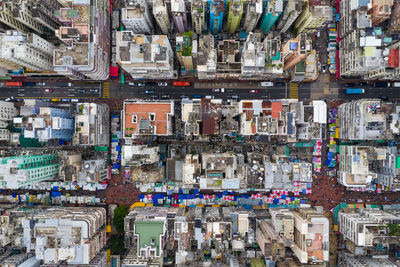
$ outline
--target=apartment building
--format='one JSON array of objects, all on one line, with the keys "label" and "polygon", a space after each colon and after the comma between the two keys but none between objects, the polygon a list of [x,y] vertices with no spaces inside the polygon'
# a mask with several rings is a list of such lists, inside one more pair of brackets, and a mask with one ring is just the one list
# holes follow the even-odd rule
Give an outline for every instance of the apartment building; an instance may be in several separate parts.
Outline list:
[{"label": "apartment building", "polygon": [[346,249],[353,255],[367,255],[374,256],[375,254],[382,255],[383,250],[387,249],[389,244],[393,244],[397,242],[397,237],[391,236],[391,225],[400,223],[400,216],[398,210],[359,209],[345,209],[338,212],[338,228],[345,242]]},{"label": "apartment building", "polygon": [[215,40],[213,35],[202,35],[199,39],[199,47],[197,59],[197,73],[199,79],[215,79],[217,70],[217,51],[215,47]]},{"label": "apartment building", "polygon": [[217,56],[217,78],[239,78],[241,73],[241,60],[239,50],[240,52],[240,42],[236,40],[223,40],[219,41],[218,45]]},{"label": "apartment building", "polygon": [[70,208],[49,208],[22,220],[22,226],[24,230],[23,238],[23,246],[29,251],[34,251],[37,259],[42,260],[45,264],[58,264],[63,262],[73,265],[79,265],[90,264],[100,252],[106,243],[105,225],[107,220],[106,215],[106,210],[103,208]]},{"label": "apartment building", "polygon": [[192,1],[191,2],[191,9],[192,29],[198,34],[202,34],[205,29],[206,29],[205,20],[207,8],[207,0],[194,0]]},{"label": "apartment building", "polygon": [[39,107],[38,110],[32,107],[29,110],[29,106],[27,109],[23,109],[23,113],[20,114],[26,119],[18,118],[14,119],[14,128],[20,128],[25,138],[38,139],[39,142],[47,142],[50,140],[61,139],[68,140],[72,138],[74,131],[74,119],[72,115],[69,110],[57,108],[47,107]]},{"label": "apartment building", "polygon": [[14,30],[10,30],[5,33],[0,34],[0,66],[10,70],[16,70],[22,68],[26,68],[36,72],[53,70],[53,55],[54,45],[33,33],[25,34]]},{"label": "apartment building", "polygon": [[75,118],[75,129],[73,137],[73,143],[77,145],[108,146],[110,138],[109,133],[109,108],[107,104],[85,103],[80,103],[76,105]]},{"label": "apartment building", "polygon": [[392,32],[399,32],[400,30],[400,1],[396,0],[395,2],[394,0],[394,6],[393,4],[392,10],[389,21],[389,30]]},{"label": "apartment building", "polygon": [[222,29],[227,0],[207,0],[208,4],[209,20],[209,25],[208,27],[211,34],[218,34]]},{"label": "apartment building", "polygon": [[340,133],[340,139],[345,140],[371,140],[384,139],[387,134],[386,115],[382,112],[380,99],[361,99],[341,104],[338,109],[338,113]]},{"label": "apartment building", "polygon": [[181,70],[184,74],[188,74],[193,71],[197,69],[197,64],[198,44],[198,40],[189,33],[183,34],[177,34],[175,38],[176,42],[176,54],[179,62],[181,66]]},{"label": "apartment building", "polygon": [[399,180],[400,172],[400,158],[398,154],[397,148],[393,146],[389,147],[375,148],[377,152],[377,156],[378,164],[377,169],[378,177],[376,182],[385,188],[389,188],[393,190],[400,190],[400,178]]},{"label": "apartment building", "polygon": [[369,14],[371,14],[372,25],[374,26],[378,26],[382,23],[389,19],[392,12],[392,7],[395,1],[391,0],[371,0],[369,8]]},{"label": "apartment building", "polygon": [[247,3],[247,7],[245,12],[245,16],[243,26],[244,30],[248,33],[253,31],[257,25],[262,15],[263,11],[263,1],[261,0],[248,0]]},{"label": "apartment building", "polygon": [[276,30],[280,32],[281,33],[286,33],[287,31],[291,26],[300,14],[301,14],[303,6],[303,2],[299,0],[294,0],[292,1],[287,1],[282,14],[276,27]]},{"label": "apartment building", "polygon": [[171,27],[170,19],[169,18],[169,14],[166,3],[162,0],[155,0],[153,4],[153,15],[159,27],[164,35],[167,35]]},{"label": "apartment building", "polygon": [[296,37],[296,38],[288,40],[283,46],[282,48],[282,52],[284,59],[284,64],[283,68],[285,71],[292,68],[307,57],[308,51],[312,50],[311,49],[311,41],[308,39],[306,34],[301,34]]},{"label": "apartment building", "polygon": [[50,181],[56,177],[58,173],[59,164],[57,155],[53,154],[45,154],[43,155],[27,155],[12,157],[1,158],[0,173],[2,188],[14,189],[27,188],[31,185],[33,185],[43,181]]},{"label": "apartment building", "polygon": [[126,138],[136,137],[142,135],[171,135],[173,131],[172,124],[172,118],[174,115],[174,102],[166,100],[154,101],[126,100],[125,99],[122,114],[122,127],[123,137]]},{"label": "apartment building", "polygon": [[303,33],[312,33],[318,31],[326,23],[330,20],[332,16],[331,11],[331,7],[328,2],[325,5],[325,1],[306,1],[302,13],[300,14],[295,22],[294,26],[298,34]]},{"label": "apartment building", "polygon": [[269,32],[272,28],[282,13],[283,11],[283,0],[268,0],[264,1],[264,10],[261,21],[260,26],[261,29],[265,34]]},{"label": "apartment building", "polygon": [[226,26],[226,31],[231,35],[235,33],[237,31],[240,24],[244,9],[244,5],[246,1],[247,0],[230,0],[228,6],[228,14]]},{"label": "apartment building", "polygon": [[376,178],[377,178],[377,174],[372,170],[370,166],[376,158],[375,151],[373,147],[358,146],[340,146],[340,155],[338,177],[338,183],[339,183],[349,188],[356,188],[365,187],[371,184],[371,181]]},{"label": "apartment building", "polygon": [[118,31],[116,36],[117,40],[117,51],[116,58],[119,65],[135,79],[170,79],[174,78],[174,69],[173,52],[169,41],[166,35],[151,35],[135,34],[131,31]]},{"label": "apartment building", "polygon": [[174,23],[175,31],[181,33],[185,32],[187,30],[188,26],[188,20],[186,14],[186,10],[185,1],[183,0],[171,0],[171,12]]},{"label": "apartment building", "polygon": [[252,79],[250,78],[258,79],[263,76],[265,69],[266,53],[264,49],[264,45],[262,41],[261,42],[262,34],[260,33],[249,33],[245,43],[242,50],[241,63],[241,78],[244,79]]},{"label": "apartment building", "polygon": [[77,2],[68,0],[63,8],[60,8],[57,12],[59,18],[65,26],[61,27],[56,31],[56,36],[63,42],[54,52],[53,60],[54,70],[58,73],[69,77],[73,79],[83,79],[104,80],[108,79],[109,73],[110,30],[109,0],[103,0],[93,1],[85,0]]},{"label": "apartment building", "polygon": [[283,71],[284,61],[284,55],[281,48],[281,41],[280,37],[266,37],[263,42],[263,49],[266,53],[265,62],[264,77],[267,79],[273,79],[277,78],[282,77],[284,70]]},{"label": "apartment building", "polygon": [[15,116],[17,112],[16,108],[14,107],[14,103],[10,102],[0,101],[0,140],[10,140],[10,130],[6,129],[10,121],[12,121]]},{"label": "apartment building", "polygon": [[168,236],[167,227],[167,220],[168,208],[162,207],[153,207],[145,209],[139,208],[135,208],[126,216],[124,221],[125,239],[125,247],[129,249],[127,257],[123,260],[122,265],[125,266],[138,266],[138,264],[153,266],[162,266],[163,258],[163,250],[167,243]]},{"label": "apartment building", "polygon": [[126,30],[130,30],[135,33],[148,34],[152,34],[154,29],[153,27],[152,16],[150,12],[150,8],[148,3],[144,0],[137,0],[133,1],[127,0],[124,3],[124,7],[121,8],[121,22],[126,26]]}]

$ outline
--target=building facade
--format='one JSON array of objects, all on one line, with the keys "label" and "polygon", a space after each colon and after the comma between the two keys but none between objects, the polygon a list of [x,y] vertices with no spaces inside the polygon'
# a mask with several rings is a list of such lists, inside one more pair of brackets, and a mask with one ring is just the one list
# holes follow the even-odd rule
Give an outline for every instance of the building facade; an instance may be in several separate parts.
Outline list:
[{"label": "building facade", "polygon": [[244,30],[248,33],[253,31],[256,27],[261,16],[263,11],[263,1],[261,0],[248,0],[247,2],[247,6],[245,14],[244,22],[243,26]]},{"label": "building facade", "polygon": [[207,0],[193,0],[191,3],[191,9],[192,29],[198,34],[202,34],[205,29],[206,29],[205,20],[207,8]]},{"label": "building facade", "polygon": [[264,10],[261,21],[260,27],[263,32],[264,33],[268,33],[274,25],[282,13],[283,11],[283,0],[265,0],[264,3]]},{"label": "building facade", "polygon": [[146,1],[142,0],[138,0],[134,1],[125,1],[125,6],[121,10],[121,21],[125,26],[127,30],[131,30],[135,33],[152,34],[154,29],[149,5]]},{"label": "building facade", "polygon": [[153,15],[157,23],[161,30],[164,35],[168,34],[169,31],[171,27],[170,19],[169,18],[169,14],[166,3],[162,0],[155,0],[153,6]]},{"label": "building facade", "polygon": [[208,27],[211,34],[218,34],[222,29],[223,22],[226,5],[226,0],[207,0],[208,2],[209,23]]},{"label": "building facade", "polygon": [[228,4],[228,16],[226,26],[227,33],[231,35],[235,33],[237,30],[240,24],[244,9],[244,5],[246,2],[246,0],[230,0]]},{"label": "building facade", "polygon": [[188,21],[186,13],[186,8],[184,0],[171,0],[171,12],[174,23],[175,31],[181,33],[185,32],[187,30],[188,26]]}]

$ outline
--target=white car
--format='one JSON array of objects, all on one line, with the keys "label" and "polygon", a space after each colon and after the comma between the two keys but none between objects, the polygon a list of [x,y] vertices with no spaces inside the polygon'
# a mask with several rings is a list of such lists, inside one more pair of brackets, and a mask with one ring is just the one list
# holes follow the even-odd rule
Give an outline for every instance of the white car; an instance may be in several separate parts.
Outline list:
[{"label": "white car", "polygon": [[168,83],[166,82],[160,82],[159,81],[158,86],[164,86],[162,87],[168,86]]},{"label": "white car", "polygon": [[275,85],[271,82],[261,82],[260,85],[264,87],[269,87]]}]

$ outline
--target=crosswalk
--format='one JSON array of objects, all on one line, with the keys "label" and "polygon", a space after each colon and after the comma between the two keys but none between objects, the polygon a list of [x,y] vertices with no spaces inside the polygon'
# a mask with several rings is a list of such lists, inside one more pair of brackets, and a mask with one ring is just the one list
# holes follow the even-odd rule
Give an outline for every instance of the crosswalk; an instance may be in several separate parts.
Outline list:
[{"label": "crosswalk", "polygon": [[104,82],[103,85],[103,98],[107,98],[111,97],[109,95],[110,83],[108,82]]},{"label": "crosswalk", "polygon": [[289,98],[292,99],[298,99],[298,83],[290,83],[289,86]]}]

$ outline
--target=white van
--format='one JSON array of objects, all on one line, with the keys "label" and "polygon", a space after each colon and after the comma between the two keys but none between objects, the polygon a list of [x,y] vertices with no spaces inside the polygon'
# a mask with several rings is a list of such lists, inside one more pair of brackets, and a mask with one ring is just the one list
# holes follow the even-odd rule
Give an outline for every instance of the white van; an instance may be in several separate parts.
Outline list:
[{"label": "white van", "polygon": [[262,82],[261,81],[260,86],[266,87],[269,87],[275,85],[271,82]]},{"label": "white van", "polygon": [[393,85],[391,86],[396,87],[400,87],[400,82],[393,82]]}]

